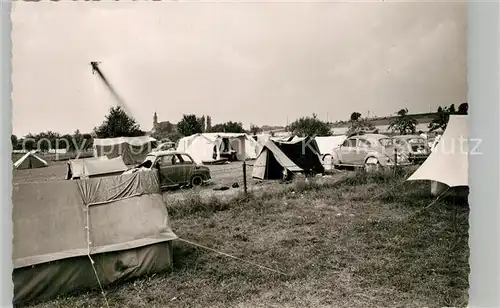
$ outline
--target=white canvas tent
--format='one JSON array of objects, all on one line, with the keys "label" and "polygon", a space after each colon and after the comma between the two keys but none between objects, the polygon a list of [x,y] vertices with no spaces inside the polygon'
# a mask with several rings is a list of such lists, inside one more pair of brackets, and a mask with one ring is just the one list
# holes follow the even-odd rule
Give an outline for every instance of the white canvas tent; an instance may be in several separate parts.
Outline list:
[{"label": "white canvas tent", "polygon": [[330,171],[334,169],[333,161],[332,156],[333,151],[341,145],[347,137],[346,135],[340,135],[336,136],[323,136],[315,137],[316,142],[318,145],[321,157],[321,160],[325,170]]},{"label": "white canvas tent", "polygon": [[236,151],[237,160],[242,160],[255,159],[257,156],[257,142],[251,137],[244,133],[203,133],[193,135],[180,139],[177,147],[177,151],[190,154],[195,161],[200,164],[212,162],[221,159],[221,152],[229,150],[233,150]]},{"label": "white canvas tent", "polygon": [[440,140],[424,163],[418,168],[416,172],[407,179],[408,181],[417,180],[429,180],[435,183],[440,183],[450,187],[459,187],[468,186],[468,132],[467,115],[450,115],[448,124]]},{"label": "white canvas tent", "polygon": [[18,160],[14,163],[14,168],[17,169],[27,169],[38,168],[47,167],[48,163],[44,160],[39,157],[35,154],[35,151],[30,151],[24,155]]},{"label": "white canvas tent", "polygon": [[344,140],[348,137],[344,135],[341,135],[337,136],[323,136],[315,137],[315,139],[318,145],[320,151],[319,155],[331,154],[335,148],[338,148],[344,141]]},{"label": "white canvas tent", "polygon": [[68,163],[66,179],[75,179],[92,177],[96,177],[106,175],[115,175],[120,174],[128,169],[123,160],[121,156],[116,157],[112,159],[108,159],[105,155],[100,157],[96,157],[83,159],[71,160]]}]

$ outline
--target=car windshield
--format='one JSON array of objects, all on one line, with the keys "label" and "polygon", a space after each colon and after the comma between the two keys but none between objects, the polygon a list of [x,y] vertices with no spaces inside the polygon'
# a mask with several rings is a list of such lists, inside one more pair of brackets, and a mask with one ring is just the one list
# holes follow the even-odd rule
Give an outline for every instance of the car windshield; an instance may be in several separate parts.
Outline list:
[{"label": "car windshield", "polygon": [[393,145],[393,140],[390,138],[381,138],[380,140],[379,138],[379,143],[384,147],[388,147]]},{"label": "car windshield", "polygon": [[422,138],[410,138],[412,139],[408,139],[408,143],[413,144],[424,144],[426,143],[424,139]]}]

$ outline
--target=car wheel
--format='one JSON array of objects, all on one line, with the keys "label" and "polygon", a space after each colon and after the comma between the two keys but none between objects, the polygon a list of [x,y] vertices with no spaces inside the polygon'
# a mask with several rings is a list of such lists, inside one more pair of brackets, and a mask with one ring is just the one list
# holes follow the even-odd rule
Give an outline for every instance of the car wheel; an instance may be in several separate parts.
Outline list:
[{"label": "car wheel", "polygon": [[365,161],[364,168],[367,172],[379,171],[381,166],[378,160],[378,159],[371,157]]},{"label": "car wheel", "polygon": [[192,177],[190,182],[191,186],[196,187],[198,187],[202,185],[203,183],[203,179],[200,175],[196,175]]}]

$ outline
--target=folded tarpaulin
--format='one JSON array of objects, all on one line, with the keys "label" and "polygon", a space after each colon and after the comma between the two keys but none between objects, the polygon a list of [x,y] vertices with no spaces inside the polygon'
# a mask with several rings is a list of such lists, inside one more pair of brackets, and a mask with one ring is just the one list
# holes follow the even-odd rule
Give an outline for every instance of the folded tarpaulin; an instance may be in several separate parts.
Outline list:
[{"label": "folded tarpaulin", "polygon": [[83,201],[87,205],[92,205],[105,203],[124,199],[136,196],[154,194],[160,194],[160,184],[157,172],[157,170],[150,170],[152,171],[139,172],[117,176],[113,176],[96,178],[92,178],[76,182],[79,188]]}]

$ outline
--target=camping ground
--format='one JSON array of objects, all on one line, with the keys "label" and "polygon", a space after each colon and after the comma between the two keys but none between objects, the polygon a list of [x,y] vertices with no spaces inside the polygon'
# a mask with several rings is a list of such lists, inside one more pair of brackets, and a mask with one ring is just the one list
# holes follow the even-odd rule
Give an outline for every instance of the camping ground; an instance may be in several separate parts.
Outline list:
[{"label": "camping ground", "polygon": [[[230,198],[222,199],[216,195],[204,199],[200,191],[190,190],[182,191],[183,199],[166,199],[173,230],[181,238],[241,258],[236,260],[179,240],[174,243],[174,267],[171,271],[113,286],[104,290],[110,307],[373,307],[459,307],[467,304],[469,266],[468,261],[468,206],[459,206],[456,200],[436,200],[429,196],[429,183],[402,182],[412,170],[406,170],[394,175],[390,173],[367,173],[339,174],[327,180],[298,180],[289,185],[266,184],[266,189],[246,195],[239,193]],[[97,290],[37,304],[31,307],[106,307],[102,294]],[[282,272],[277,273],[248,264],[240,260],[252,262]],[[231,177],[238,177],[236,170],[227,170],[225,178],[232,183]],[[52,175],[51,167],[41,169]],[[210,167],[230,168],[226,165]]]}]

